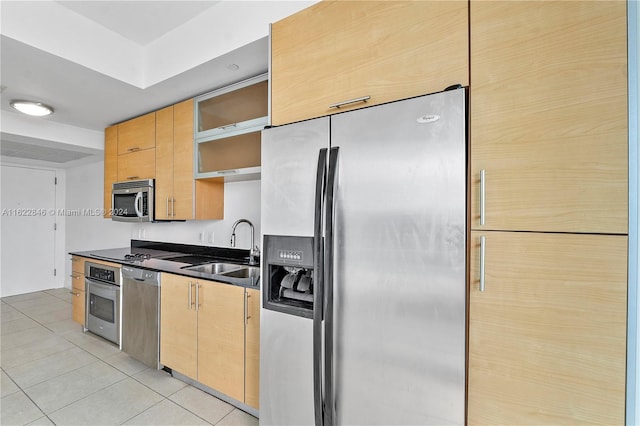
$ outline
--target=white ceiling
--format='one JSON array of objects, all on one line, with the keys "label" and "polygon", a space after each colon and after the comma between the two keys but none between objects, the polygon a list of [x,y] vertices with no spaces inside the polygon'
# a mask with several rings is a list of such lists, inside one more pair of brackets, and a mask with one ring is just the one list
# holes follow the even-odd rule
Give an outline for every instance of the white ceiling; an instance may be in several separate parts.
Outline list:
[{"label": "white ceiling", "polygon": [[218,3],[217,1],[164,1],[160,2],[148,1],[79,1],[56,1],[61,5],[105,27],[142,46],[146,45],[186,22]]},{"label": "white ceiling", "polygon": [[[103,129],[107,126],[268,71],[268,25],[316,1],[245,1],[233,0],[211,1],[21,1],[1,0],[0,5],[0,40],[1,142],[8,141],[6,149],[3,145],[1,161],[27,163],[31,160],[15,156],[37,157],[38,146],[42,155],[34,164],[46,164],[48,158],[72,158],[69,152],[92,153],[83,161],[95,161],[102,158]],[[8,106],[11,99],[36,100],[50,105],[56,110],[53,115],[43,118],[24,117]],[[70,167],[84,160],[73,159],[66,163],[50,162],[52,167]],[[65,151],[56,157],[50,149]],[[17,144],[33,145],[20,150]]]}]

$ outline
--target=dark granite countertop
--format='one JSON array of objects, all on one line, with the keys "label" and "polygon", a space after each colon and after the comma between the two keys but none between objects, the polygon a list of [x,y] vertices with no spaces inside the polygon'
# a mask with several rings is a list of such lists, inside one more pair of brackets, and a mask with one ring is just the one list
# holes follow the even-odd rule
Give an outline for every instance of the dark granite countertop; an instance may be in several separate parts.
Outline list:
[{"label": "dark granite countertop", "polygon": [[[202,246],[138,240],[131,240],[131,246],[111,249],[101,249],[72,252],[68,254],[89,258],[109,261],[138,268],[221,282],[251,288],[260,288],[260,279],[254,280],[230,277],[217,274],[211,274],[194,271],[184,268],[200,264],[215,262],[222,262],[236,264],[242,266],[249,266],[249,250],[230,248]],[[138,253],[153,256],[145,260],[131,260],[125,259],[125,255]],[[250,265],[252,266],[259,267],[259,265]]]}]

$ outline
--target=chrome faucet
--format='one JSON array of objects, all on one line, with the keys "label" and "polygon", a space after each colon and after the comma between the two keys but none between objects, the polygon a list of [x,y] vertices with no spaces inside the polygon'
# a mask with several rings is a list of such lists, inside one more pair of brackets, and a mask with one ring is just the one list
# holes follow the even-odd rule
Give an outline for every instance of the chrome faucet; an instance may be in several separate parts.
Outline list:
[{"label": "chrome faucet", "polygon": [[256,258],[260,256],[260,252],[257,246],[254,242],[254,226],[249,220],[245,219],[239,219],[233,224],[232,228],[232,232],[230,242],[231,247],[235,247],[235,242],[236,236],[235,232],[238,225],[242,223],[245,223],[249,225],[251,230],[251,239],[250,246],[251,244],[249,264],[254,265],[258,264]]}]

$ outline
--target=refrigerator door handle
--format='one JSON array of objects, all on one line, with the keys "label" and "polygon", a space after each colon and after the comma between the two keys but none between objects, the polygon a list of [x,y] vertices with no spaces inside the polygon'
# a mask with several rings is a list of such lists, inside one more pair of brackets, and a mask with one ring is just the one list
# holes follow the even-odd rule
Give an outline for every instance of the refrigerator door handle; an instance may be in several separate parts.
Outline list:
[{"label": "refrigerator door handle", "polygon": [[327,149],[320,149],[318,157],[315,197],[314,218],[314,282],[313,286],[314,290],[313,331],[313,358],[314,392],[314,404],[315,426],[324,426],[323,381],[322,339],[323,333],[323,307],[324,299],[323,292],[324,282],[323,277],[324,251],[323,236],[324,190],[326,182],[327,158]]},{"label": "refrigerator door handle", "polygon": [[324,313],[324,372],[325,394],[325,425],[332,425],[336,424],[335,402],[334,395],[333,353],[334,333],[333,325],[334,321],[333,314],[333,282],[334,252],[335,196],[337,181],[339,148],[335,147],[330,149],[329,158],[329,164],[326,188],[325,211],[325,234],[324,257],[324,296],[325,300]]}]

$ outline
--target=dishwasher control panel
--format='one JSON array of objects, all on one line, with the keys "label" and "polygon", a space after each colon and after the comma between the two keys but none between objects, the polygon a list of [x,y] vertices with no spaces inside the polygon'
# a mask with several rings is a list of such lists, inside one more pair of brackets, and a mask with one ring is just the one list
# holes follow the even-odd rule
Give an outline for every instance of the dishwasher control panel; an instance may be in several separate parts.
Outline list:
[{"label": "dishwasher control panel", "polygon": [[123,278],[133,279],[141,281],[158,281],[160,272],[146,270],[138,268],[127,266],[122,266],[122,272]]}]

